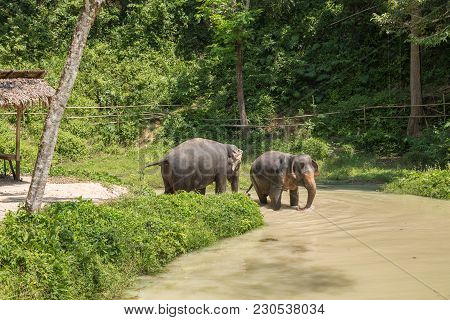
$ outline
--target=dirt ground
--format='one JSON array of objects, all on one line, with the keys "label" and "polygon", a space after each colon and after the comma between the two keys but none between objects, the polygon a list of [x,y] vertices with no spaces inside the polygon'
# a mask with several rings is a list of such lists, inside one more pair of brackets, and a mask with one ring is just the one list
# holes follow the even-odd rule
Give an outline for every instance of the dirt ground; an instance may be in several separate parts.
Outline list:
[{"label": "dirt ground", "polygon": [[[414,196],[388,194],[365,190],[344,189],[340,188],[322,188],[318,190],[314,209],[306,212],[299,212],[286,206],[278,212],[274,212],[267,206],[261,208],[265,221],[265,226],[241,236],[221,241],[217,245],[182,256],[169,265],[166,272],[156,276],[141,277],[133,288],[126,293],[125,298],[136,299],[446,299],[450,298],[450,202]],[[288,194],[284,192],[283,203],[287,204],[289,200]],[[300,196],[305,202],[306,195],[304,191]],[[251,196],[256,202],[256,194]]]},{"label": "dirt ground", "polygon": [[[117,197],[127,192],[126,188],[116,186],[106,187],[98,183],[84,182],[80,182],[70,179],[50,179],[45,189],[44,202],[66,201],[81,197],[85,199],[92,199],[95,203]],[[5,213],[10,210],[16,210],[25,201],[30,183],[31,177],[23,177],[23,181],[19,182],[11,180],[13,179],[8,177],[6,178],[0,178],[0,219],[2,219]]]}]

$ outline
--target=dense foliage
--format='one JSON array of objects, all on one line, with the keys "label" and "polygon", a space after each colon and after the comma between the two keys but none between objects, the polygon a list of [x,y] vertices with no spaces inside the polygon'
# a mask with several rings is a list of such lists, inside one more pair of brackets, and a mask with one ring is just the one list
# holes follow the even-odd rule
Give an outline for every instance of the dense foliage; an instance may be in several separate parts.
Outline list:
[{"label": "dense foliage", "polygon": [[[148,150],[157,150],[161,144],[167,147],[193,137],[204,137],[235,144],[245,150],[245,159],[249,160],[269,149],[300,153],[311,153],[315,158],[325,161],[327,178],[370,177],[376,162],[366,162],[366,158],[402,156],[402,167],[419,170],[430,166],[447,169],[450,142],[449,125],[441,118],[428,118],[421,124],[426,128],[420,138],[405,138],[407,118],[385,118],[408,115],[408,109],[370,109],[366,113],[351,111],[361,106],[409,104],[409,40],[417,41],[423,45],[421,54],[424,103],[440,103],[448,83],[449,58],[448,51],[448,22],[446,18],[446,0],[363,1],[359,0],[268,0],[236,1],[236,11],[229,8],[226,0],[191,1],[127,0],[110,0],[105,6],[92,29],[69,105],[94,106],[125,105],[148,105],[141,108],[112,110],[104,109],[75,109],[66,111],[67,116],[120,114],[119,123],[112,123],[118,118],[66,119],[62,123],[54,164],[66,161],[81,162],[84,158],[101,153],[115,155],[127,152],[121,147],[132,148],[139,137],[144,144],[157,140],[159,145],[150,146]],[[0,68],[42,68],[50,70],[46,80],[56,87],[82,0],[22,0],[16,1],[0,0]],[[253,129],[245,140],[241,140],[239,128],[229,127],[238,117],[233,43],[238,40],[244,43],[244,85],[247,113],[250,124],[268,126]],[[42,115],[26,115],[22,150],[25,173],[31,171],[42,127]],[[115,183],[121,180],[103,169],[101,173],[74,165],[76,170],[60,167],[52,169],[53,174],[76,174]],[[0,152],[11,152],[14,148],[13,126],[14,116],[0,118]],[[423,17],[420,28],[424,31],[422,39],[410,39],[407,31],[409,5],[421,6]],[[302,125],[279,128],[274,117],[333,112],[342,112],[302,121]],[[152,119],[142,120],[141,111],[170,111],[161,121]],[[336,153],[348,155],[345,161],[336,161]],[[158,104],[175,104],[183,107],[152,107]],[[381,177],[384,182],[387,175],[383,167]],[[295,118],[283,124],[296,124]],[[436,111],[442,112],[442,106],[435,106]],[[357,166],[354,170],[348,167],[352,163]],[[134,151],[129,156],[138,158]]]},{"label": "dense foliage", "polygon": [[[387,1],[375,0],[370,3],[360,0],[319,1],[301,0],[252,0],[248,10],[230,11],[224,0],[192,1],[122,0],[109,2],[100,15],[92,31],[70,103],[77,105],[116,105],[172,103],[195,108],[181,113],[192,129],[205,118],[222,119],[237,117],[234,64],[231,43],[237,39],[244,40],[244,82],[248,116],[252,124],[267,123],[271,117],[335,110],[345,111],[362,105],[399,104],[408,102],[408,65],[409,57],[408,36],[401,33],[387,34],[383,31],[372,14],[385,17],[396,12]],[[44,68],[49,70],[48,81],[56,86],[82,0],[42,1],[23,0],[15,1],[0,0],[0,68]],[[371,120],[364,126],[360,119],[362,115],[352,113],[318,119],[314,134],[329,139],[354,143],[359,149],[380,153],[403,153],[409,146],[403,139],[407,120],[397,119],[383,120],[378,117],[396,113],[391,110],[371,111]],[[423,50],[423,82],[432,102],[442,97],[435,90],[448,83],[449,56],[447,43],[448,29],[441,15],[447,1],[427,0],[423,10],[437,21],[433,30],[438,31],[440,40]],[[129,143],[139,134],[135,124],[133,129],[126,126],[97,126],[97,133],[114,142]],[[131,117],[140,110],[123,111]]]},{"label": "dense foliage", "polygon": [[428,169],[422,172],[417,171],[409,173],[406,177],[396,179],[392,182],[386,185],[384,189],[386,191],[396,193],[410,194],[428,197],[450,200],[450,167],[445,170]]},{"label": "dense foliage", "polygon": [[95,205],[89,201],[55,203],[47,207],[39,214],[32,215],[22,210],[7,215],[0,225],[0,299],[90,299],[109,298],[117,296],[138,273],[155,273],[161,271],[164,266],[178,255],[209,245],[222,238],[235,236],[262,225],[262,219],[257,205],[244,194],[202,196],[197,194],[182,193],[174,196],[157,196],[151,192],[123,199],[111,204]]}]

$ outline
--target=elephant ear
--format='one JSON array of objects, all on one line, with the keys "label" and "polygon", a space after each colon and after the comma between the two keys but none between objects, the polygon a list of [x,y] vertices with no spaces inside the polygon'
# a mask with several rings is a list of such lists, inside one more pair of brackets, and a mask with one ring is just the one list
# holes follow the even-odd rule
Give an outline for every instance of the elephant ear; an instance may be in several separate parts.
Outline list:
[{"label": "elephant ear", "polygon": [[241,162],[243,151],[239,149],[235,146],[233,145],[229,145],[228,152],[228,163],[231,164],[231,170],[234,172],[238,166]]},{"label": "elephant ear", "polygon": [[318,176],[320,175],[318,163],[313,160],[312,159],[312,164],[315,170],[314,176]]}]

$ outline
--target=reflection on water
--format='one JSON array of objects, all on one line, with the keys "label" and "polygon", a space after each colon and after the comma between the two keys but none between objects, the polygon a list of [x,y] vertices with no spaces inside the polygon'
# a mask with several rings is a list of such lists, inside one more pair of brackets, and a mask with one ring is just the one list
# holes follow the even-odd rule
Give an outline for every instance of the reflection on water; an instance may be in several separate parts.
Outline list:
[{"label": "reflection on water", "polygon": [[[265,218],[266,226],[242,236],[222,241],[214,246],[180,257],[168,266],[164,274],[140,277],[134,288],[126,293],[125,298],[152,299],[441,299],[450,296],[450,202],[411,196],[385,194],[372,191],[360,191],[342,187],[334,188],[329,186],[320,190],[316,198],[314,210],[303,212],[293,210],[286,206],[280,212],[275,212],[266,207],[260,208]],[[283,203],[289,204],[288,194],[284,193]],[[305,202],[306,191],[301,196]]]}]

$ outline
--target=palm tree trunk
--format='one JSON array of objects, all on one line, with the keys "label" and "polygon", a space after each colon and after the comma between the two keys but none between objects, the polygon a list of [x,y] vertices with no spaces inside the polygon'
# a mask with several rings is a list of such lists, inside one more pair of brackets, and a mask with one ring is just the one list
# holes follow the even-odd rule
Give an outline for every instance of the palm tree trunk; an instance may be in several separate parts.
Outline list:
[{"label": "palm tree trunk", "polygon": [[[419,116],[423,115],[422,97],[421,78],[421,70],[420,47],[418,44],[411,42],[410,47],[410,94],[411,108],[407,131],[407,135],[415,137],[420,134],[421,117],[420,119]],[[411,15],[411,31],[412,35],[417,37],[418,35],[417,23],[420,18],[420,9],[416,8]]]},{"label": "palm tree trunk", "polygon": [[38,156],[36,161],[31,183],[26,200],[25,207],[29,212],[37,211],[41,205],[55,147],[59,128],[61,120],[77,75],[82,55],[87,39],[90,30],[102,5],[105,0],[85,0],[84,6],[78,20],[73,36],[71,45],[67,59],[60,79],[59,86],[54,97],[52,97],[45,123],[44,130],[39,148]]}]

